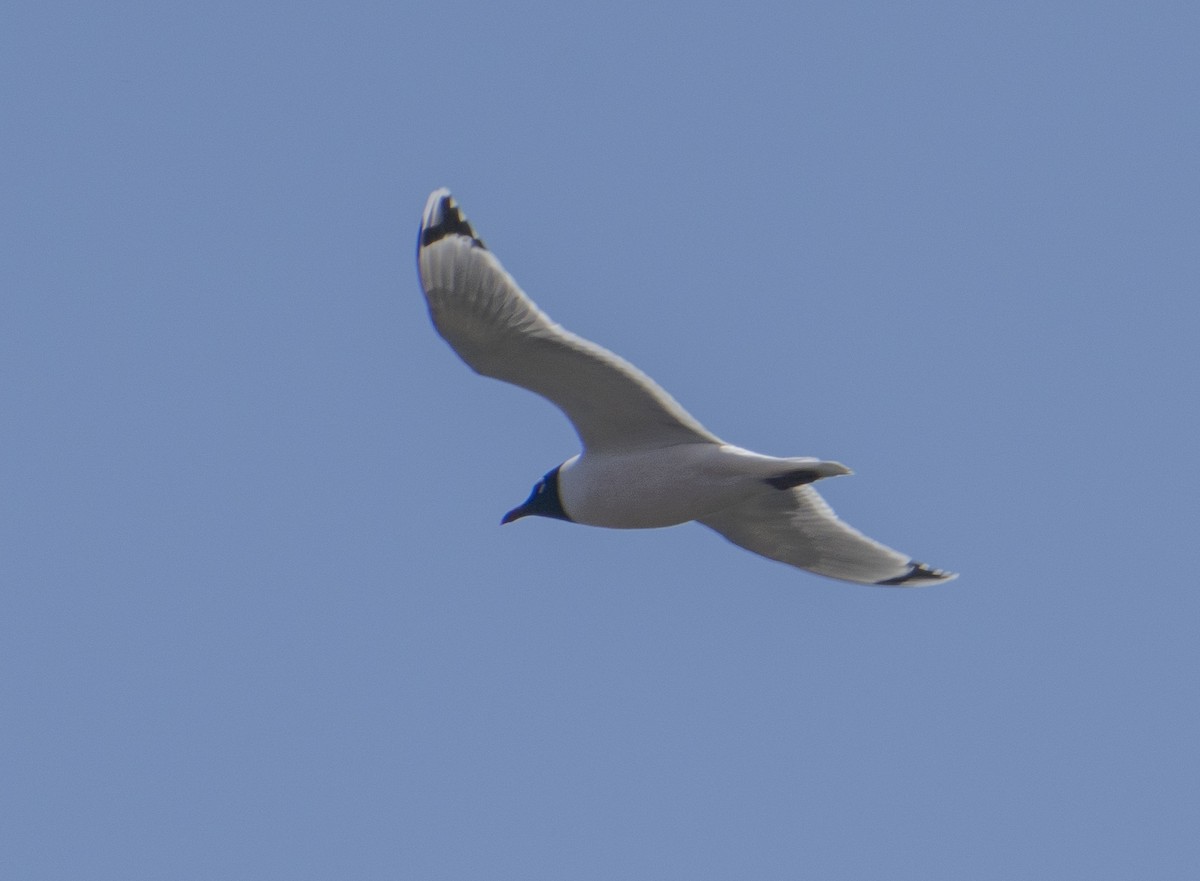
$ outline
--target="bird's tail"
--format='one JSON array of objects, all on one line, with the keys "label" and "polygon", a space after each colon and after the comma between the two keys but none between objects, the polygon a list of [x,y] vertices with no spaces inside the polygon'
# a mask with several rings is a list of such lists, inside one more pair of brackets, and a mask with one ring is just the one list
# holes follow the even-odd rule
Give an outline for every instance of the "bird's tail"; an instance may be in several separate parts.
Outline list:
[{"label": "bird's tail", "polygon": [[765,478],[766,482],[777,489],[784,490],[811,483],[824,478],[851,474],[852,470],[837,462],[812,459],[794,459],[795,466]]}]

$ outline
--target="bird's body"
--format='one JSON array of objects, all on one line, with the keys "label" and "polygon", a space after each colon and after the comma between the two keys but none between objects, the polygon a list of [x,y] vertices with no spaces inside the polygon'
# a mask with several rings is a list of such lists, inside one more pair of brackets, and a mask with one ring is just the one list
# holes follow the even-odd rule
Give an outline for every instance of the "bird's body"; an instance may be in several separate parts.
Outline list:
[{"label": "bird's body", "polygon": [[663,448],[604,454],[583,453],[566,461],[559,470],[559,493],[563,509],[574,523],[613,528],[651,528],[679,525],[747,501],[763,492],[780,492],[767,481],[786,480],[789,474],[832,476],[849,472],[841,464],[803,458],[785,459],[766,456],[726,444],[694,443]]},{"label": "bird's body", "polygon": [[850,472],[840,463],[805,457],[775,458],[729,445],[708,431],[650,378],[622,358],[554,324],[520,289],[480,239],[445,189],[428,197],[418,242],[418,267],[433,323],[462,359],[478,373],[522,386],[547,398],[568,416],[580,437],[584,449],[545,475],[524,504],[506,514],[503,523],[531,514],[609,528],[654,528],[698,521],[754,553],[836,578],[870,584],[915,585],[948,580],[956,576],[917,562],[866,537],[837,518],[809,483]]}]

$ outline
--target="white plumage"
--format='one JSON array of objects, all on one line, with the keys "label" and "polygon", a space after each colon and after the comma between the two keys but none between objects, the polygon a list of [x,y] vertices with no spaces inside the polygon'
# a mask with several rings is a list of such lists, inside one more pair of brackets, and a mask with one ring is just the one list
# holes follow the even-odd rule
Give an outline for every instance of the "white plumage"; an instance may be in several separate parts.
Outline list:
[{"label": "white plumage", "polygon": [[479,238],[447,190],[439,188],[427,200],[418,241],[418,269],[434,326],[474,371],[535,391],[559,407],[574,425],[584,450],[547,474],[525,503],[507,514],[503,522],[534,514],[612,528],[652,528],[697,520],[741,547],[775,560],[835,578],[862,583],[912,586],[949,580],[956,575],[917,562],[861,534],[837,518],[809,483],[850,471],[838,463],[804,457],[776,459],[726,444],[706,429],[648,376],[615,354],[560,327],[527,297]]}]

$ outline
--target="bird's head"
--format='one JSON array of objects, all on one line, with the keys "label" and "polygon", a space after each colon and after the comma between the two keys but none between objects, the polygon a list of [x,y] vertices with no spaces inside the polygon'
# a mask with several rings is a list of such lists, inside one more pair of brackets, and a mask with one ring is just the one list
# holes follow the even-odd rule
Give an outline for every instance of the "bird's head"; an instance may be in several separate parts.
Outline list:
[{"label": "bird's head", "polygon": [[533,515],[571,521],[563,508],[559,492],[559,473],[561,465],[549,472],[536,484],[527,500],[519,506],[505,514],[500,523],[506,524],[526,516]]}]

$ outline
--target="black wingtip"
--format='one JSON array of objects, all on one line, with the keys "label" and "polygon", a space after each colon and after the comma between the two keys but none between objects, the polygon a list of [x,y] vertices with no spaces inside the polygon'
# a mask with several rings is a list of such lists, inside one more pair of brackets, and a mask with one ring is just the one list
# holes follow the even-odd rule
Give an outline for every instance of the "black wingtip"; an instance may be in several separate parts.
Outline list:
[{"label": "black wingtip", "polygon": [[943,570],[937,569],[916,561],[910,561],[910,570],[903,575],[893,578],[876,582],[876,584],[883,586],[894,586],[907,584],[914,585],[937,582],[946,581],[956,578],[958,574]]},{"label": "black wingtip", "polygon": [[425,207],[417,247],[426,247],[450,235],[459,235],[468,238],[476,246],[486,250],[486,245],[476,234],[473,228],[448,190],[443,188],[431,194]]}]

